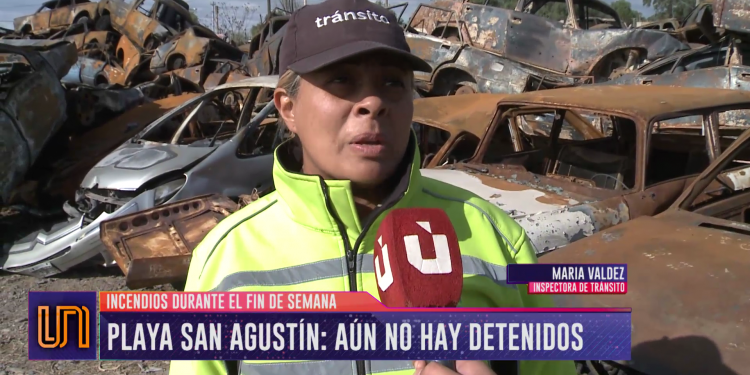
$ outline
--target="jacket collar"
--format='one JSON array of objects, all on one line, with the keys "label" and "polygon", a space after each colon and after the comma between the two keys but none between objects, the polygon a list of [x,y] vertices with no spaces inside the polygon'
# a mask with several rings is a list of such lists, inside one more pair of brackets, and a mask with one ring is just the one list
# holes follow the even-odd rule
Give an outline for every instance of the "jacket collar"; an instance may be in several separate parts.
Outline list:
[{"label": "jacket collar", "polygon": [[[363,228],[357,213],[349,180],[323,180],[320,176],[301,174],[301,150],[293,140],[288,140],[275,149],[275,162],[273,168],[273,178],[276,190],[281,200],[285,202],[287,213],[291,219],[300,224],[325,231],[337,231],[336,221],[328,208],[332,209],[347,229],[355,229],[359,234]],[[398,168],[395,177],[398,181],[394,190],[371,215],[366,221],[372,221],[390,208],[407,207],[412,198],[422,190],[422,184],[420,171],[421,160],[415,136],[412,131],[405,156]]]}]

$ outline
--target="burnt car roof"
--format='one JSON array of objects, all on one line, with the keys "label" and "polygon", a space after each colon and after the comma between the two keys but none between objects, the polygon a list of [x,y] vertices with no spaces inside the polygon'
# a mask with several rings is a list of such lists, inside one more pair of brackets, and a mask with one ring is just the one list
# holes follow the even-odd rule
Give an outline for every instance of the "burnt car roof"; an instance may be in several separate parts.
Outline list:
[{"label": "burnt car roof", "polygon": [[[628,292],[623,295],[562,295],[552,296],[558,307],[629,307],[633,309],[632,367],[647,374],[662,373],[689,375],[712,373],[705,365],[712,362],[712,370],[720,363],[738,371],[750,367],[750,357],[745,354],[743,341],[747,339],[747,330],[741,328],[743,318],[747,320],[747,294],[747,286],[750,281],[750,259],[744,249],[749,248],[748,236],[703,226],[702,223],[712,223],[712,218],[681,211],[671,210],[655,217],[645,216],[619,225],[540,257],[539,263],[628,263]],[[721,358],[720,362],[712,361],[712,358]]]},{"label": "burnt car roof", "polygon": [[705,108],[711,108],[744,104],[750,104],[750,94],[739,90],[705,88],[652,86],[583,86],[570,88],[562,88],[523,93],[506,97],[500,104],[540,105],[561,106],[613,113],[649,120],[666,113],[674,113]]},{"label": "burnt car roof", "polygon": [[413,120],[438,126],[453,133],[459,130],[467,131],[481,138],[489,125],[496,111],[498,101],[510,95],[500,94],[471,94],[469,95],[461,95],[425,98],[415,99],[414,104],[414,111]]}]

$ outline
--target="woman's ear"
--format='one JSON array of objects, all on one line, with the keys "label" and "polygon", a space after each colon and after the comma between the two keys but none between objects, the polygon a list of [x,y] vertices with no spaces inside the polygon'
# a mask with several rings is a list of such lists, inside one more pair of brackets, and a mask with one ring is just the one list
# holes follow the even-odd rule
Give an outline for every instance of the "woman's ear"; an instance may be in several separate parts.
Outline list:
[{"label": "woman's ear", "polygon": [[274,103],[277,109],[279,114],[288,128],[292,133],[296,133],[296,124],[294,120],[294,104],[292,99],[285,90],[281,88],[277,88],[274,92]]}]

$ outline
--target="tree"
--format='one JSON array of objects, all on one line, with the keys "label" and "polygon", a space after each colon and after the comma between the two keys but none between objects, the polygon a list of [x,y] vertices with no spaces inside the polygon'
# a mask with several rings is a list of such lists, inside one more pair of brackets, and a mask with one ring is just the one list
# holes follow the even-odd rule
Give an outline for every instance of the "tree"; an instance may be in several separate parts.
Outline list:
[{"label": "tree", "polygon": [[611,7],[617,12],[623,22],[628,25],[632,25],[639,20],[644,19],[643,15],[639,12],[632,9],[630,2],[627,0],[617,0],[611,3]]},{"label": "tree", "polygon": [[[497,7],[508,9],[515,9],[516,4],[518,0],[489,0],[486,5]],[[470,2],[477,4],[484,4],[486,0],[471,0]]]},{"label": "tree", "polygon": [[643,5],[646,6],[653,7],[655,11],[654,18],[656,19],[673,18],[682,19],[688,15],[695,6],[695,0],[643,0]]},{"label": "tree", "polygon": [[[252,16],[257,12],[257,8],[248,4],[241,6],[232,5],[222,2],[216,4],[218,7],[218,28],[214,31],[218,34],[223,34],[231,41],[238,45],[244,44],[251,38],[250,25]],[[205,25],[213,25],[213,21],[209,18],[201,22]]]},{"label": "tree", "polygon": [[303,5],[301,1],[297,0],[277,0],[278,4],[278,7],[286,12],[291,13],[292,13],[298,9]]},{"label": "tree", "polygon": [[198,16],[195,12],[195,11],[191,9],[190,12],[190,17],[192,22],[200,24],[200,21]]}]

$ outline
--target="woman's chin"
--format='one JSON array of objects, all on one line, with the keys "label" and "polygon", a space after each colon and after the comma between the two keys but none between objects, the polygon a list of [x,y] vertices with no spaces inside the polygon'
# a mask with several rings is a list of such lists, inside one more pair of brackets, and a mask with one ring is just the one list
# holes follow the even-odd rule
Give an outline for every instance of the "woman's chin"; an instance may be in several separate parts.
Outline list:
[{"label": "woman's chin", "polygon": [[374,187],[381,184],[391,176],[395,169],[395,166],[387,165],[377,162],[369,161],[367,162],[360,162],[353,165],[349,166],[346,178],[359,187]]}]

